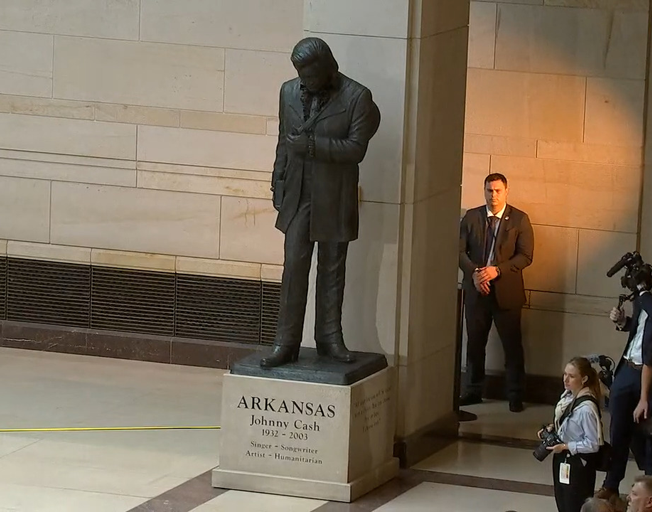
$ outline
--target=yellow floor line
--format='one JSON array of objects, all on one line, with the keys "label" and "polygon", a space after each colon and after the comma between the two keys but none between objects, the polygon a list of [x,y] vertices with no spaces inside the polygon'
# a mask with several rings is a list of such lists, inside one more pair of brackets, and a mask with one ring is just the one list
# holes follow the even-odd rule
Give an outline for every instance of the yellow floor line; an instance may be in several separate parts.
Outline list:
[{"label": "yellow floor line", "polygon": [[37,432],[70,432],[93,431],[135,431],[158,430],[215,430],[222,428],[219,426],[134,426],[129,427],[71,427],[49,428],[26,428],[4,429],[0,429],[0,433],[14,433]]}]

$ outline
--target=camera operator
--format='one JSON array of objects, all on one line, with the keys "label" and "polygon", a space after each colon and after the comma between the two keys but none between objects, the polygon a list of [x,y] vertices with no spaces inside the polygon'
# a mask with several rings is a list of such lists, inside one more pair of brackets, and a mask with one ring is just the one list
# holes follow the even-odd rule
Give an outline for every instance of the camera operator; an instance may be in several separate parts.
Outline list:
[{"label": "camera operator", "polygon": [[[587,358],[575,357],[565,367],[563,378],[565,390],[555,408],[554,424],[547,427],[549,433],[556,432],[556,445],[550,446],[544,441],[547,450],[553,452],[553,471],[554,493],[558,512],[580,512],[583,503],[594,494],[596,478],[597,456],[600,446],[604,443],[599,405],[601,397],[600,382],[597,373]],[[538,432],[539,438],[546,438],[543,429]],[[537,453],[538,448],[534,456],[541,460]]]},{"label": "camera operator", "polygon": [[652,286],[649,266],[642,265],[647,271],[639,274],[639,278],[627,285],[633,292],[634,300],[632,317],[627,317],[622,307],[613,308],[609,317],[617,325],[617,330],[629,332],[628,340],[615,372],[610,394],[609,406],[611,417],[610,431],[611,435],[612,455],[610,466],[602,487],[596,494],[597,498],[609,499],[619,493],[619,485],[625,475],[630,446],[637,461],[647,475],[652,474],[652,461],[648,454],[648,438],[635,430],[635,424],[647,418],[650,414],[649,393],[652,382],[652,296],[649,291]]}]

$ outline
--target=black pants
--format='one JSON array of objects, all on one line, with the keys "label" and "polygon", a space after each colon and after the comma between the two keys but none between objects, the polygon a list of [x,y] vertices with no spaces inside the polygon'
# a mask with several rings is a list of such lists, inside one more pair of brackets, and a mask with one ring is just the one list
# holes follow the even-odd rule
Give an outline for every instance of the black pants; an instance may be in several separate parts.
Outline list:
[{"label": "black pants", "polygon": [[[311,207],[308,180],[304,179],[304,188],[298,209],[285,234],[285,256],[282,280],[279,318],[275,343],[281,345],[297,346],[301,344],[307,299],[311,261],[315,242],[310,240],[310,223]],[[344,292],[346,263],[348,242],[318,242],[318,256],[316,296],[315,340],[319,344],[335,343],[342,340],[341,316]]]},{"label": "black pants", "polygon": [[[561,512],[579,512],[585,500],[593,496],[595,490],[596,476],[596,469],[592,464],[586,463],[577,455],[567,457],[567,454],[553,454],[553,471],[554,493],[558,511]],[[570,484],[564,484],[560,483],[559,478],[560,464],[564,462],[570,464]]]},{"label": "black pants", "polygon": [[611,416],[610,431],[610,439],[612,446],[612,458],[609,471],[606,476],[603,486],[617,491],[625,475],[630,449],[630,447],[640,468],[648,475],[652,474],[652,457],[650,456],[652,449],[651,443],[648,437],[639,432],[633,420],[633,413],[640,399],[641,381],[641,370],[633,368],[622,362],[610,390],[609,407]]},{"label": "black pants", "polygon": [[480,296],[465,304],[465,314],[467,326],[468,341],[467,348],[467,393],[482,395],[485,373],[486,348],[492,321],[495,324],[503,346],[505,357],[507,395],[509,400],[518,400],[522,399],[525,375],[521,328],[521,308],[504,310],[499,308],[493,291],[487,296]]}]

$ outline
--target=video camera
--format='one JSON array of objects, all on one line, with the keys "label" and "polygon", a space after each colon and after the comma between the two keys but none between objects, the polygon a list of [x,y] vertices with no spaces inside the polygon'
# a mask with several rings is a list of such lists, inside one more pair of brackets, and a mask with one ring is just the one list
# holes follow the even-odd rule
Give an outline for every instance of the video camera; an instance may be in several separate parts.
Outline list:
[{"label": "video camera", "polygon": [[621,307],[624,300],[632,300],[639,290],[642,284],[647,289],[652,288],[652,266],[644,262],[641,256],[638,252],[628,252],[615,264],[609,270],[606,275],[610,278],[624,268],[626,268],[626,272],[621,278],[621,286],[628,289],[632,292],[632,296],[620,296],[620,305]]}]

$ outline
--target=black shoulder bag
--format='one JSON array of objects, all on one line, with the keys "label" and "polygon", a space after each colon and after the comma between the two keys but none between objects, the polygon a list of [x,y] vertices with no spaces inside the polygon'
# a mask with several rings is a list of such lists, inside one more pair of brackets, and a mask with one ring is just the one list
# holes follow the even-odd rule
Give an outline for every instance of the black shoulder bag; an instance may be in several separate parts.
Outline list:
[{"label": "black shoulder bag", "polygon": [[602,423],[602,418],[600,406],[598,401],[594,396],[586,395],[576,399],[564,412],[560,420],[560,425],[569,417],[571,416],[574,409],[580,404],[586,401],[591,401],[596,405],[603,435],[604,444],[600,445],[598,452],[589,454],[583,453],[577,454],[588,462],[594,465],[597,471],[603,472],[607,472],[610,468],[612,453],[612,447],[604,438],[604,429]]}]

